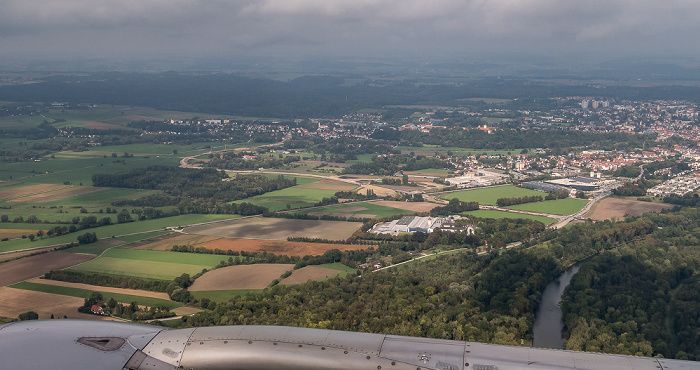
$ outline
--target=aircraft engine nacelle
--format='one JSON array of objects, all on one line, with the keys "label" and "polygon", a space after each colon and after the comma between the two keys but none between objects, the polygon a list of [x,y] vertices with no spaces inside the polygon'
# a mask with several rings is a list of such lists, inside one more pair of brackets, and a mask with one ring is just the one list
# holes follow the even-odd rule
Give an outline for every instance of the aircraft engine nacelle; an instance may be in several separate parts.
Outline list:
[{"label": "aircraft engine nacelle", "polygon": [[532,369],[583,369],[700,370],[700,363],[696,362],[568,351],[494,345],[481,343],[303,328],[271,326],[221,326],[170,330],[152,326],[100,321],[63,320],[29,321],[0,325],[0,369],[69,369],[194,370],[238,369],[255,370],[285,369],[292,370],[348,369],[389,370],[509,370]]}]

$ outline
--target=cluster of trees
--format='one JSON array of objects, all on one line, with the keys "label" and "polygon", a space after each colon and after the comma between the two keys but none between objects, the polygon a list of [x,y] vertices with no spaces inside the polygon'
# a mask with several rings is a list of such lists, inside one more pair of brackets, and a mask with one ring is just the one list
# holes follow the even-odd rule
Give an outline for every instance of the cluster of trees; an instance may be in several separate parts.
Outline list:
[{"label": "cluster of trees", "polygon": [[102,310],[103,314],[114,316],[130,320],[140,320],[138,321],[166,318],[176,316],[166,307],[152,307],[141,308],[135,300],[126,306],[112,298],[105,300],[101,292],[92,292],[90,296],[85,298],[83,306],[78,307],[78,311],[82,313],[89,313],[96,314],[92,310],[92,306],[99,306]]},{"label": "cluster of trees", "polygon": [[392,176],[396,173],[402,170],[407,171],[413,171],[431,168],[444,168],[447,164],[436,157],[427,157],[418,155],[414,157],[410,155],[382,155],[380,156],[373,156],[371,162],[363,162],[357,163],[343,169],[342,173],[347,174],[355,174],[387,176]]},{"label": "cluster of trees", "polygon": [[195,169],[166,166],[149,166],[151,167],[134,169],[128,172],[113,174],[94,174],[92,178],[93,186],[133,188],[139,189],[160,190],[172,196],[182,198],[201,198],[218,200],[224,202],[228,202],[296,185],[296,179],[287,179],[282,176],[271,178],[260,175],[241,175],[231,178],[224,172],[213,169]]},{"label": "cluster of trees", "polygon": [[479,202],[463,202],[456,198],[452,198],[446,206],[437,207],[431,210],[430,213],[431,216],[441,216],[460,214],[463,212],[478,210],[479,208]]},{"label": "cluster of trees", "polygon": [[497,206],[502,207],[508,206],[528,203],[539,202],[543,201],[543,196],[524,196],[522,197],[498,198],[496,202]]},{"label": "cluster of trees", "polygon": [[438,145],[449,147],[470,148],[488,150],[496,150],[520,148],[536,142],[538,146],[555,149],[553,150],[576,147],[587,146],[609,150],[642,147],[645,140],[650,140],[648,135],[633,135],[621,133],[600,133],[577,131],[504,129],[489,133],[477,130],[432,129],[428,134],[415,130],[407,130],[401,131],[388,127],[376,131],[371,138],[391,141],[418,142],[425,144]]},{"label": "cluster of trees", "polygon": [[206,165],[212,168],[216,168],[232,170],[256,170],[260,168],[278,168],[301,160],[301,156],[282,156],[282,158],[266,158],[244,159],[242,154],[231,152],[225,152],[218,156],[214,156]]},{"label": "cluster of trees", "polygon": [[53,270],[44,274],[44,278],[54,280],[110,287],[134,289],[161,292],[165,292],[170,282],[158,280],[124,277],[113,275],[93,274],[67,270],[61,270],[55,271]]},{"label": "cluster of trees", "polygon": [[647,195],[647,190],[652,187],[658,183],[658,181],[652,180],[639,179],[639,180],[632,182],[625,182],[622,186],[612,190],[613,195],[626,196],[632,196],[639,197]]}]

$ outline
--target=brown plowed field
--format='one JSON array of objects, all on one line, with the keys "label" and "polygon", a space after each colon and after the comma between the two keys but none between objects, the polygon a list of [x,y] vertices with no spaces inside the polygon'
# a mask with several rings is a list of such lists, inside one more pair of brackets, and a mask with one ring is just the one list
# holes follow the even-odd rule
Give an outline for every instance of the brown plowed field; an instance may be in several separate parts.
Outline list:
[{"label": "brown plowed field", "polygon": [[272,218],[252,217],[250,218],[233,220],[204,225],[185,228],[185,233],[192,234],[218,236],[234,238],[248,238],[272,240],[285,240],[289,237],[298,237],[321,238],[335,240],[346,239],[362,226],[360,222],[350,222]]},{"label": "brown plowed field", "polygon": [[387,201],[386,200],[382,201],[372,202],[378,205],[395,208],[408,210],[416,212],[426,212],[432,210],[440,205],[432,203],[426,202],[411,202],[391,201]]},{"label": "brown plowed field", "polygon": [[343,251],[364,249],[368,247],[364,245],[336,244],[296,242],[269,240],[247,239],[224,238],[196,245],[196,247],[204,247],[210,249],[215,249],[252,252],[263,252],[273,253],[279,255],[298,256],[302,257],[308,255],[321,255],[331,249],[337,249]]},{"label": "brown plowed field", "polygon": [[60,189],[55,191],[45,192],[11,200],[11,202],[20,203],[25,203],[29,202],[38,203],[44,203],[61,200],[77,196],[106,190],[106,188],[82,186],[80,187],[74,187],[66,189]]},{"label": "brown plowed field", "polygon": [[307,266],[300,269],[293,271],[292,275],[282,280],[279,284],[291,285],[304,283],[310,280],[318,280],[332,276],[338,275],[340,271],[324,268],[316,266]]},{"label": "brown plowed field", "polygon": [[52,191],[69,188],[71,187],[66,185],[46,184],[37,184],[13,189],[5,190],[0,191],[0,200],[4,200],[9,199],[31,195],[37,193]]},{"label": "brown plowed field", "polygon": [[79,283],[75,283],[46,279],[34,278],[27,281],[34,283],[48,285],[68,287],[83,289],[94,291],[100,291],[119,294],[124,294],[138,296],[155,298],[167,300],[170,300],[168,294],[164,293],[140,290],[116,288],[100,286]]},{"label": "brown plowed field", "polygon": [[288,264],[254,264],[252,265],[242,265],[225,267],[213,270],[206,273],[196,280],[189,290],[194,291],[227,290],[250,289],[264,289],[274,280],[279,278],[284,272],[292,270],[294,265]]},{"label": "brown plowed field", "polygon": [[672,208],[672,205],[659,203],[644,202],[631,199],[613,198],[605,198],[593,206],[592,210],[582,217],[586,218],[590,218],[594,220],[600,220],[623,219],[625,215],[640,216],[646,212],[659,212],[664,209]]},{"label": "brown plowed field", "polygon": [[19,282],[42,275],[48,271],[61,269],[94,259],[96,255],[80,254],[73,254],[62,252],[51,252],[33,256],[27,257],[12,261],[7,262],[0,265],[0,286],[5,286]]},{"label": "brown plowed field", "polygon": [[6,287],[0,287],[0,316],[12,318],[16,318],[22,313],[29,311],[33,311],[39,313],[39,319],[49,319],[52,313],[55,318],[63,318],[64,315],[71,319],[108,320],[111,318],[95,315],[79,313],[76,309],[84,304],[83,298],[60,295],[56,294],[17,289]]}]

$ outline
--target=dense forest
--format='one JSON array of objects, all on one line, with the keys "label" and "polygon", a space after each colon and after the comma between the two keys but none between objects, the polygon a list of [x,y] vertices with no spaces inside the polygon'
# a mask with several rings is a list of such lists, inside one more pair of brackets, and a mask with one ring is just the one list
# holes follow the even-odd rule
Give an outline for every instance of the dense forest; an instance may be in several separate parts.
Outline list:
[{"label": "dense forest", "polygon": [[153,107],[158,109],[265,117],[293,118],[302,117],[335,117],[367,107],[420,104],[460,105],[460,99],[475,97],[494,97],[519,100],[513,101],[514,109],[540,109],[537,99],[558,96],[609,96],[621,99],[639,100],[652,99],[700,101],[700,89],[688,86],[667,86],[640,88],[613,86],[602,89],[592,86],[577,86],[557,85],[519,78],[485,78],[472,80],[467,84],[422,84],[418,81],[384,81],[380,83],[368,80],[347,86],[344,78],[332,76],[305,76],[286,82],[249,78],[231,74],[192,74],[171,72],[150,74],[109,72],[74,76],[63,75],[44,78],[42,83],[0,86],[0,100],[13,101],[67,101],[73,103],[94,103]]},{"label": "dense forest", "polygon": [[[168,166],[152,166],[115,174],[96,174],[92,176],[93,186],[116,187],[156,190],[162,190],[173,199],[192,198],[202,198],[215,201],[228,202],[296,185],[296,179],[287,179],[282,176],[271,178],[261,175],[245,175],[241,174],[231,178],[225,172],[212,169],[192,169]],[[165,202],[170,198],[160,197],[159,199]]]}]

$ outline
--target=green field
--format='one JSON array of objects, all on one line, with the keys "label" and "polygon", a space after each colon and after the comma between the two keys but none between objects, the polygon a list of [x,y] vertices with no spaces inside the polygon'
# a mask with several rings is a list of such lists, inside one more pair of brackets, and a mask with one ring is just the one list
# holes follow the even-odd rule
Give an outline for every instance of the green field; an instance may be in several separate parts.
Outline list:
[{"label": "green field", "polygon": [[182,303],[168,300],[132,295],[113,293],[96,290],[90,290],[68,287],[49,285],[27,282],[21,282],[9,286],[13,288],[41,292],[84,298],[90,297],[91,293],[95,291],[102,293],[105,300],[112,298],[121,303],[127,304],[136,301],[139,305],[151,307],[166,307],[172,309],[183,306]]},{"label": "green field", "polygon": [[70,268],[70,270],[124,276],[163,280],[171,280],[185,273],[192,275],[215,266],[222,260],[227,260],[227,256],[159,251],[135,250],[114,248],[107,251],[97,259]]},{"label": "green field", "polygon": [[579,211],[587,204],[588,200],[569,198],[561,199],[539,202],[516,205],[507,207],[507,208],[514,209],[536,212],[546,213],[560,215],[569,215]]},{"label": "green field", "polygon": [[514,186],[510,185],[505,186],[502,186],[454,192],[443,195],[441,198],[448,200],[453,198],[457,198],[461,201],[466,202],[479,202],[480,204],[491,205],[495,206],[498,198],[507,198],[529,196],[540,196],[545,197],[546,193]]},{"label": "green field", "polygon": [[492,218],[496,219],[503,218],[523,218],[530,219],[542,222],[546,225],[552,224],[556,222],[556,220],[552,218],[541,216],[530,215],[503,211],[493,210],[479,210],[475,211],[471,211],[465,212],[462,214],[483,218]]},{"label": "green field", "polygon": [[[383,217],[401,214],[413,214],[416,212],[412,211],[379,205],[369,202],[362,202],[360,203],[355,203],[344,205],[338,205],[312,209],[299,212],[301,214],[307,214],[310,212],[322,212],[331,214],[334,213],[343,213],[355,215],[356,214],[369,214],[374,215],[377,217]],[[359,207],[366,208],[366,210],[353,211],[353,207]],[[352,210],[348,211],[348,209]]]},{"label": "green field", "polygon": [[330,190],[308,189],[296,187],[292,187],[263,194],[234,202],[239,203],[246,202],[261,206],[266,207],[272,211],[275,211],[287,209],[287,204],[291,208],[299,208],[311,206],[321,201],[325,197],[332,197],[338,190]]}]

